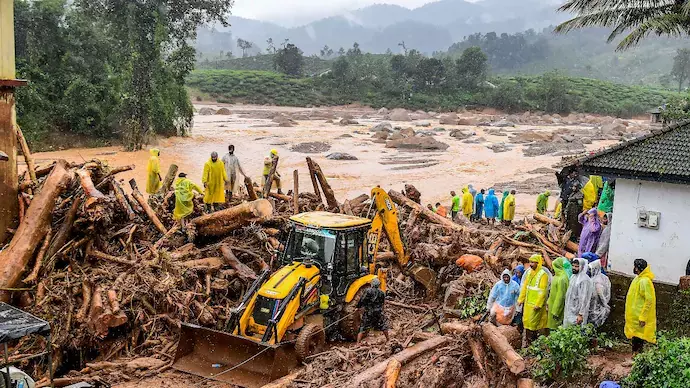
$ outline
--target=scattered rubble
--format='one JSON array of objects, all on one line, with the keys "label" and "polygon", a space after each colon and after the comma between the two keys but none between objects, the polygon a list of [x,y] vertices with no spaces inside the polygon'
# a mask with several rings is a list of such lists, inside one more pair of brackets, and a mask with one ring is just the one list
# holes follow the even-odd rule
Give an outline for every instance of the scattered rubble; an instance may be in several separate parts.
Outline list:
[{"label": "scattered rubble", "polygon": [[447,149],[450,146],[437,140],[432,137],[409,137],[395,140],[387,140],[385,147],[388,148],[394,148],[412,150],[422,150],[426,151],[433,150],[440,150],[442,151]]},{"label": "scattered rubble", "polygon": [[228,108],[222,107],[224,108],[221,108],[214,113],[217,115],[230,115],[231,113],[231,112]]},{"label": "scattered rubble", "polygon": [[316,153],[321,153],[330,150],[331,146],[330,144],[323,142],[307,142],[303,143],[299,143],[291,147],[292,152],[296,152],[309,154]]},{"label": "scattered rubble", "polygon": [[336,152],[328,155],[325,157],[330,160],[358,160],[358,158],[352,155],[345,153]]}]

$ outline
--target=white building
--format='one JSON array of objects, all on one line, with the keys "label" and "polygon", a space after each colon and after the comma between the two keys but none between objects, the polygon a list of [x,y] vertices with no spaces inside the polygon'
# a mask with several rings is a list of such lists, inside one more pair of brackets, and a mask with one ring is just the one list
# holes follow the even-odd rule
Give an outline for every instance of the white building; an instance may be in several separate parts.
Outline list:
[{"label": "white building", "polygon": [[681,276],[685,275],[690,257],[690,121],[671,126],[652,134],[627,142],[577,161],[571,167],[579,167],[584,174],[600,175],[616,180],[609,258],[609,270],[632,276],[633,261],[639,257],[647,260],[658,281],[677,285]]}]

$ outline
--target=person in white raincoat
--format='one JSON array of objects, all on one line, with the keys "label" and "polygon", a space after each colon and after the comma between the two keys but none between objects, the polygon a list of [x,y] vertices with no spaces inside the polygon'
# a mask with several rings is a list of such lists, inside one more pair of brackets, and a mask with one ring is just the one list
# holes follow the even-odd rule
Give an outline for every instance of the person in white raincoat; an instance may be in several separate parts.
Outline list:
[{"label": "person in white raincoat", "polygon": [[591,278],[587,275],[587,260],[580,258],[576,258],[571,261],[573,271],[573,275],[570,279],[569,285],[565,300],[564,323],[564,327],[575,325],[584,325],[588,323],[589,309],[593,291],[593,286]]},{"label": "person in white raincoat", "polygon": [[589,264],[590,271],[593,284],[593,291],[590,306],[588,321],[596,327],[602,326],[608,317],[611,310],[609,303],[611,295],[611,284],[609,278],[601,272],[602,265],[600,260],[596,260]]}]

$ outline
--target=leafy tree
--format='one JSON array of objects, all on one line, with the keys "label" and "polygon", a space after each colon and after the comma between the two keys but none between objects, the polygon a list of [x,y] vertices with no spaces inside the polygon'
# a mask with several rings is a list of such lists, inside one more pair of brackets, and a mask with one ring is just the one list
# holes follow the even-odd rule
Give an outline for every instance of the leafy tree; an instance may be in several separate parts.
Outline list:
[{"label": "leafy tree", "polygon": [[472,47],[465,50],[460,58],[456,62],[456,69],[459,86],[467,90],[477,90],[486,80],[488,73],[487,57],[479,47]]},{"label": "leafy tree", "polygon": [[268,38],[266,42],[267,42],[267,46],[266,51],[268,54],[274,54],[276,53],[276,49],[272,38]]},{"label": "leafy tree", "polygon": [[576,17],[561,24],[556,28],[556,32],[566,33],[575,29],[593,27],[612,27],[613,29],[608,38],[609,43],[622,34],[627,34],[618,45],[617,49],[622,50],[638,44],[642,39],[653,33],[660,35],[680,36],[688,34],[688,16],[690,12],[690,1],[680,0],[671,1],[657,0],[644,1],[636,0],[568,0],[558,10],[576,14]]},{"label": "leafy tree", "polygon": [[338,51],[338,53],[337,51],[338,56],[342,56],[346,53],[344,48],[342,46]]},{"label": "leafy tree", "polygon": [[333,54],[334,53],[332,49],[327,45],[325,45],[323,49],[320,50],[321,57],[324,58],[330,58]]},{"label": "leafy tree", "polygon": [[302,73],[304,62],[303,51],[293,44],[288,43],[283,49],[278,50],[276,55],[274,58],[277,69],[282,73],[293,76],[300,76]]},{"label": "leafy tree", "polygon": [[352,57],[357,57],[362,55],[362,50],[361,52],[360,45],[356,42],[355,41],[352,48],[347,50],[347,54],[345,55]]},{"label": "leafy tree", "polygon": [[682,87],[685,82],[690,76],[690,49],[678,49],[674,61],[673,67],[671,73],[671,77],[678,82],[678,92],[682,91]]},{"label": "leafy tree", "polygon": [[434,58],[424,58],[418,63],[415,74],[415,79],[417,87],[421,90],[427,90],[438,89],[445,79],[445,69],[441,60]]},{"label": "leafy tree", "polygon": [[243,58],[248,56],[248,50],[249,50],[253,47],[253,43],[243,39],[239,38],[237,40],[237,47],[241,49],[242,51],[242,56]]},{"label": "leafy tree", "polygon": [[546,112],[566,114],[572,110],[572,102],[568,92],[568,86],[565,78],[555,71],[553,71],[542,75],[542,85],[541,90],[543,94],[543,108]]}]

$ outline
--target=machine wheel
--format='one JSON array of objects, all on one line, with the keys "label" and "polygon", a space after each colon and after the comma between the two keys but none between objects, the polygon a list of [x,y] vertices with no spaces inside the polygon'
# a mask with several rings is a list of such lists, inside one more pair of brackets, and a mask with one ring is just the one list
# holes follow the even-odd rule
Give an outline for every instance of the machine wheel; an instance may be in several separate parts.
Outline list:
[{"label": "machine wheel", "polygon": [[308,357],[319,352],[324,348],[326,339],[324,330],[322,326],[314,323],[309,323],[301,329],[296,340],[295,349],[297,355],[298,361],[302,362],[304,360]]},{"label": "machine wheel", "polygon": [[353,298],[352,301],[346,304],[343,310],[343,315],[344,319],[340,322],[339,326],[342,334],[346,339],[353,341],[357,339],[357,335],[361,324],[362,312],[357,310],[357,305],[363,294],[368,287],[370,286],[366,285],[359,289]]}]

